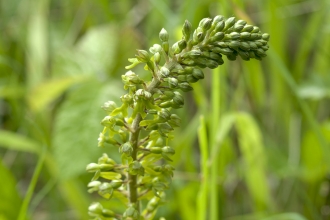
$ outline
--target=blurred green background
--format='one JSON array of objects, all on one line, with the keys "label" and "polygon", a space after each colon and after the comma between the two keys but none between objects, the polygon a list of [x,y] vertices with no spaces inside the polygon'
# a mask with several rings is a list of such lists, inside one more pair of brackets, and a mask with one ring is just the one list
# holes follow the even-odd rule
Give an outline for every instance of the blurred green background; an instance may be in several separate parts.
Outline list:
[{"label": "blurred green background", "polygon": [[[0,4],[0,182],[0,220],[27,219],[44,220],[71,219],[88,220],[87,207],[93,201],[98,201],[116,211],[123,211],[123,205],[116,199],[106,202],[98,196],[87,194],[87,184],[93,176],[85,171],[86,164],[96,161],[105,151],[113,158],[119,157],[116,149],[98,149],[97,139],[102,127],[99,122],[105,115],[100,106],[108,100],[118,101],[123,92],[120,76],[125,73],[124,66],[128,65],[127,58],[134,57],[135,49],[147,49],[158,41],[158,32],[164,27],[169,33],[172,44],[181,37],[181,26],[186,18],[196,27],[200,19],[221,14],[227,17],[234,16],[259,26],[262,32],[268,32],[271,36],[268,56],[262,61],[252,60],[246,63],[240,59],[234,62],[225,59],[225,64],[213,71],[205,71],[206,79],[194,85],[194,91],[185,95],[186,106],[177,112],[182,119],[182,127],[174,132],[176,137],[170,144],[176,149],[173,165],[176,169],[171,189],[167,191],[167,203],[159,209],[158,216],[179,220],[204,219],[252,219],[278,220],[330,219],[330,123],[329,119],[330,109],[330,2],[326,0],[233,0],[205,1],[147,0],[138,1],[118,0],[2,0]],[[135,69],[139,75],[147,74],[141,69]]]}]

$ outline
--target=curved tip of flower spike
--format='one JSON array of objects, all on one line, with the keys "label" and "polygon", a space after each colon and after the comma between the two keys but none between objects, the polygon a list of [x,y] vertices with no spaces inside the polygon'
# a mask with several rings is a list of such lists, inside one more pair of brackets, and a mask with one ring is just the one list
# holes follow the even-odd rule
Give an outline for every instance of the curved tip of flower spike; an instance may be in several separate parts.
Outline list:
[{"label": "curved tip of flower spike", "polygon": [[[181,65],[194,67],[195,66],[202,68],[208,67],[212,69],[224,63],[221,56],[226,55],[229,60],[236,60],[236,56],[240,56],[244,60],[248,61],[252,58],[259,60],[266,56],[266,52],[269,48],[268,43],[270,37],[268,33],[262,33],[259,28],[259,27],[247,24],[247,22],[243,20],[238,20],[234,17],[230,17],[226,19],[222,16],[218,15],[213,19],[205,18],[200,21],[199,26],[195,31],[193,37],[193,44],[190,43],[190,49],[183,54],[181,53],[180,61]],[[200,53],[193,53],[193,51],[200,51]]]}]

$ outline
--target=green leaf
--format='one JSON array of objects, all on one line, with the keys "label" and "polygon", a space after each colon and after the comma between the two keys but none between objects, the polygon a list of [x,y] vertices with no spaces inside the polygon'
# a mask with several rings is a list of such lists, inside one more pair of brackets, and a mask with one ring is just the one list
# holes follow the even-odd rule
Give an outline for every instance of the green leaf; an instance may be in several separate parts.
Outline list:
[{"label": "green leaf", "polygon": [[40,145],[34,140],[19,134],[13,132],[2,130],[0,130],[0,147],[8,148],[8,149],[21,151],[26,152],[36,153],[39,152],[40,148]]},{"label": "green leaf", "polygon": [[69,88],[73,85],[81,81],[87,77],[65,77],[67,78],[57,79],[52,79],[45,82],[43,82],[36,86],[28,93],[27,97],[28,103],[33,112],[38,112],[44,109],[49,104],[55,100],[60,96]]},{"label": "green leaf", "polygon": [[0,174],[1,178],[0,185],[0,219],[2,220],[6,220],[17,219],[19,207],[21,206],[21,199],[16,189],[16,185],[17,185],[16,181],[9,170],[2,164],[2,161],[0,161]]},{"label": "green leaf", "polygon": [[105,179],[112,180],[120,180],[121,178],[121,174],[114,172],[101,172],[100,174],[100,178],[101,177]]},{"label": "green leaf", "polygon": [[109,83],[106,85],[92,78],[71,90],[62,106],[58,109],[58,113],[55,120],[54,131],[53,149],[55,159],[61,171],[61,178],[75,177],[75,176],[85,172],[86,164],[96,160],[106,150],[108,154],[118,155],[117,150],[113,148],[107,149],[97,148],[97,139],[102,129],[100,122],[105,115],[105,113],[100,107],[107,101],[112,100],[118,103],[119,98],[122,90],[116,85],[116,81],[112,81],[113,84]]},{"label": "green leaf", "polygon": [[236,121],[235,125],[237,129],[239,140],[239,146],[243,156],[244,160],[244,170],[246,182],[250,192],[254,200],[257,209],[261,210],[266,209],[269,205],[270,201],[270,195],[267,181],[266,177],[265,164],[266,155],[263,148],[262,137],[261,133],[256,123],[253,118],[249,115],[245,113],[235,113]]},{"label": "green leaf", "polygon": [[[303,169],[303,178],[308,181],[313,182],[320,181],[327,176],[328,170],[327,164],[324,157],[324,152],[322,148],[317,139],[317,137],[314,132],[310,129],[304,136],[301,147],[301,160]],[[330,120],[321,126],[321,130],[324,137],[326,137],[328,142],[330,142]]]}]

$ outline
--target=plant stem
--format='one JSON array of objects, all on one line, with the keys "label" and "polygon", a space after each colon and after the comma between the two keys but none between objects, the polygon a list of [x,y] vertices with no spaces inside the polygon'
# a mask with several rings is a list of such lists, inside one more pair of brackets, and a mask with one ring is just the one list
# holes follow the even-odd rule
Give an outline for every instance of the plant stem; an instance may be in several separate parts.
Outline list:
[{"label": "plant stem", "polygon": [[[132,158],[134,161],[137,160],[137,156],[139,139],[140,128],[139,123],[141,122],[142,118],[140,114],[137,114],[137,115],[132,124],[132,131],[130,132],[130,136],[129,140],[133,147]],[[129,204],[136,204],[137,208],[139,211],[138,194],[137,179],[137,175],[134,175],[128,174],[128,192]],[[159,86],[160,82],[157,78],[158,77],[154,77],[152,81],[148,86],[146,90],[152,93],[152,90],[158,86]]]}]

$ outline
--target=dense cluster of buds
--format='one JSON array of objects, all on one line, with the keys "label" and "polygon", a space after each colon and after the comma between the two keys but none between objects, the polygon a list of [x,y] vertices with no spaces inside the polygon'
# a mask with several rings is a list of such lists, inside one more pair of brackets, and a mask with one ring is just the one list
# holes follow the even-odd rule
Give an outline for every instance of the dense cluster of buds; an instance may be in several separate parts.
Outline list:
[{"label": "dense cluster of buds", "polygon": [[[246,24],[244,20],[237,20],[233,17],[226,19],[222,16],[217,16],[213,19],[205,18],[199,24],[198,28],[193,32],[191,24],[187,21],[183,25],[182,31],[183,35],[182,39],[169,47],[169,36],[166,30],[162,29],[159,34],[161,44],[154,44],[148,51],[138,50],[135,58],[128,59],[132,64],[125,69],[131,69],[139,64],[145,64],[145,68],[151,73],[152,77],[151,81],[144,81],[137,74],[130,70],[121,77],[125,87],[123,88],[129,92],[121,97],[121,105],[117,106],[115,102],[111,101],[106,102],[102,108],[107,112],[107,116],[101,121],[101,125],[104,127],[98,138],[98,147],[108,146],[117,148],[121,156],[121,162],[117,163],[106,154],[99,158],[98,162],[87,165],[87,171],[95,174],[88,186],[90,193],[96,192],[106,199],[112,198],[116,192],[127,197],[127,210],[122,214],[116,214],[112,211],[105,208],[99,203],[93,203],[89,208],[89,213],[94,220],[115,219],[151,219],[155,216],[158,206],[165,202],[165,191],[171,183],[174,169],[168,162],[176,151],[168,143],[174,128],[180,126],[180,119],[172,110],[182,108],[185,103],[180,91],[186,92],[192,90],[191,84],[205,77],[202,69],[207,67],[212,69],[224,63],[222,56],[226,56],[230,60],[235,60],[238,55],[245,61],[251,58],[260,59],[265,56],[268,46],[269,34],[261,33],[258,27]],[[149,201],[145,208],[141,206],[140,202],[143,198]]]}]

